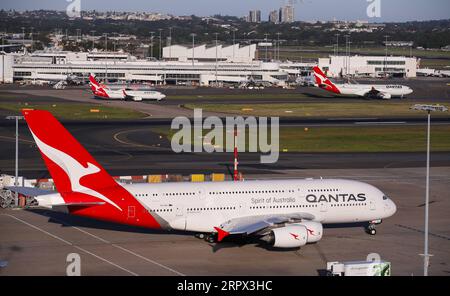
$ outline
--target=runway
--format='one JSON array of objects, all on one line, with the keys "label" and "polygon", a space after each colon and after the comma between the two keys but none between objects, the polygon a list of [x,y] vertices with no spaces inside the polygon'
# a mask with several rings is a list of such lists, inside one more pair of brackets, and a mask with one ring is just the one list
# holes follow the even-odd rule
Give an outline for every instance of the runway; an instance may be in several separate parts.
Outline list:
[{"label": "runway", "polygon": [[[277,177],[289,178],[321,175],[325,178],[340,177],[364,181],[379,187],[396,202],[398,209],[397,213],[377,227],[378,233],[375,237],[365,234],[362,227],[355,225],[343,228],[325,227],[323,239],[316,244],[305,246],[298,250],[275,250],[254,241],[233,240],[215,244],[210,244],[187,233],[162,232],[105,223],[40,209],[18,210],[0,210],[0,261],[7,261],[7,266],[0,269],[0,275],[66,275],[67,255],[74,252],[81,256],[81,275],[166,275],[170,276],[195,275],[322,275],[328,261],[363,260],[370,253],[377,252],[382,259],[392,262],[392,275],[422,275],[422,258],[418,254],[423,253],[423,231],[424,171],[416,168],[406,169],[389,169],[315,170],[299,170],[279,171]],[[431,259],[430,275],[450,275],[450,218],[448,214],[450,200],[448,195],[450,180],[450,168],[432,168],[431,178],[430,219],[430,253],[434,255]],[[259,174],[251,178],[261,178]]]}]

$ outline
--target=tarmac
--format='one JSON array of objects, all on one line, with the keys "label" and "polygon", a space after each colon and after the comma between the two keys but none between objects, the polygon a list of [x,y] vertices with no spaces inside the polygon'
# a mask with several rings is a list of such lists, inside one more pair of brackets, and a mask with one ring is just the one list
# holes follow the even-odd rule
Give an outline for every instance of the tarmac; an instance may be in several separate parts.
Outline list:
[{"label": "tarmac", "polygon": [[[81,259],[81,275],[166,275],[170,276],[197,275],[323,275],[328,261],[343,261],[364,260],[369,253],[378,253],[383,259],[392,263],[392,275],[422,275],[423,271],[423,241],[425,177],[423,168],[379,169],[289,170],[280,172],[275,176],[250,176],[254,178],[302,178],[308,176],[336,177],[360,180],[375,185],[392,198],[397,205],[397,213],[377,227],[377,236],[368,236],[361,226],[353,225],[346,227],[325,227],[323,239],[315,244],[307,245],[297,250],[279,250],[251,241],[234,240],[211,244],[196,238],[190,233],[176,233],[155,231],[105,223],[41,209],[11,210],[0,210],[0,260],[5,267],[0,268],[0,275],[65,275],[68,265],[67,256],[72,253],[78,253]],[[450,275],[450,194],[450,166],[431,169],[430,222],[430,242],[431,263],[429,271],[430,275]]]},{"label": "tarmac", "polygon": [[[378,226],[376,236],[368,236],[360,225],[344,225],[348,227],[327,227],[322,240],[316,244],[305,246],[298,250],[279,250],[251,241],[236,240],[213,244],[195,238],[192,233],[163,232],[106,223],[42,209],[0,210],[0,267],[0,275],[66,275],[67,255],[75,252],[81,256],[81,275],[322,275],[328,261],[343,261],[364,260],[369,253],[379,253],[382,259],[392,262],[393,275],[421,275],[423,271],[423,240],[425,181],[425,153],[288,153],[280,153],[280,160],[275,164],[260,164],[258,153],[243,153],[239,154],[240,169],[246,179],[317,178],[342,178],[360,180],[375,185],[392,198],[397,205],[398,212]],[[218,173],[231,173],[233,157],[232,153],[176,153],[172,152],[166,139],[151,129],[157,125],[128,122],[91,123],[87,122],[64,122],[65,126],[111,175]],[[250,93],[242,90],[205,89],[199,90],[167,89],[168,101],[157,103],[107,101],[93,100],[90,92],[80,88],[59,90],[37,87],[0,86],[1,102],[37,102],[67,104],[75,101],[97,103],[132,108],[148,114],[150,118],[166,120],[179,115],[190,116],[192,112],[179,106],[191,102],[201,103],[210,102],[203,95],[217,93]],[[431,156],[430,235],[431,275],[450,275],[450,152],[433,152]],[[29,178],[45,178],[49,175],[26,125],[20,124],[19,173]],[[428,100],[447,102],[450,97],[446,79],[413,79],[401,84],[415,84],[415,94],[407,99],[414,103]],[[14,130],[11,123],[0,122],[0,173],[12,174],[14,167]],[[351,101],[356,99],[334,98],[312,88],[311,98],[305,99],[287,98],[279,102]],[[275,101],[269,97],[243,100],[239,103],[265,103]],[[170,94],[192,94],[192,99],[170,100]],[[329,122],[317,122],[318,126],[336,124]],[[254,91],[266,95],[274,90]],[[294,93],[299,90],[277,90],[287,93]],[[217,103],[231,103],[220,99]],[[309,88],[300,90],[310,92]],[[7,116],[3,111],[0,116]]]}]

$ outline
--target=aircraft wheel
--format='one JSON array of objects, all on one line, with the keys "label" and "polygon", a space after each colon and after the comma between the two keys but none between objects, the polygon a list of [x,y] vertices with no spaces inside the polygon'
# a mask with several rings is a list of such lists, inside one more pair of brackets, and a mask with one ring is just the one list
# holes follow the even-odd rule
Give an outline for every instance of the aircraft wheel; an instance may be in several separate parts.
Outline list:
[{"label": "aircraft wheel", "polygon": [[200,239],[204,239],[205,238],[205,234],[201,233],[197,233],[196,235],[195,233],[195,237]]},{"label": "aircraft wheel", "polygon": [[376,235],[376,230],[374,226],[375,225],[369,225],[366,230],[366,232],[370,235]]},{"label": "aircraft wheel", "polygon": [[210,242],[208,243],[213,243],[215,242],[215,238],[213,234],[210,235],[206,236],[205,237],[205,241]]},{"label": "aircraft wheel", "polygon": [[374,224],[369,224],[366,229],[366,232],[370,235],[376,235],[376,231],[375,226]]}]

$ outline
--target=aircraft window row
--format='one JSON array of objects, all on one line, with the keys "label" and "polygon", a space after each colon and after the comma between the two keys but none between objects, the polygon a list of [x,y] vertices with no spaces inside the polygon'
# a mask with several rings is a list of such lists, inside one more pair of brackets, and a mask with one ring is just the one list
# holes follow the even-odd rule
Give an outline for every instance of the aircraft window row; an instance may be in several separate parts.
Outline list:
[{"label": "aircraft window row", "polygon": [[235,207],[213,207],[209,208],[209,207],[207,208],[189,208],[186,210],[191,211],[203,211],[220,210],[234,210],[237,208]]},{"label": "aircraft window row", "polygon": [[[209,192],[210,195],[216,195],[233,194],[241,194],[260,193],[285,193],[285,190],[251,190],[249,191],[229,191],[213,192]],[[288,192],[294,192],[294,190],[288,190]]]},{"label": "aircraft window row", "polygon": [[195,195],[195,193],[191,192],[174,192],[172,193],[163,193],[167,196],[180,196]]},{"label": "aircraft window row", "polygon": [[150,212],[172,212],[172,209],[150,209]]},{"label": "aircraft window row", "polygon": [[281,206],[251,206],[250,209],[258,209],[275,208],[308,208],[317,207],[317,205],[285,205]]},{"label": "aircraft window row", "polygon": [[350,206],[364,206],[368,204],[366,203],[353,203],[349,204],[331,204],[331,207],[335,207]]},{"label": "aircraft window row", "polygon": [[143,193],[141,194],[135,194],[136,197],[146,197],[152,196],[154,197],[159,195],[156,193],[150,194],[146,194],[148,193],[144,194]]},{"label": "aircraft window row", "polygon": [[336,192],[339,190],[337,189],[309,189],[308,192]]}]

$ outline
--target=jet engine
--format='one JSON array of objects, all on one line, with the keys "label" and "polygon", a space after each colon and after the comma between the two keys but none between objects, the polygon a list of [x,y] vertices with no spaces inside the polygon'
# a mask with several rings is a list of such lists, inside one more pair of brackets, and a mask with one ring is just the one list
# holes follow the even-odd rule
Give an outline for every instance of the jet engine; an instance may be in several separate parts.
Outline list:
[{"label": "jet engine", "polygon": [[303,246],[309,243],[313,243],[318,241],[322,238],[323,232],[323,228],[321,223],[309,221],[299,223],[291,224],[278,228],[273,228],[269,234],[261,238],[264,241],[276,247],[281,248],[294,248]]},{"label": "jet engine", "polygon": [[142,101],[142,97],[133,97],[133,100],[136,101]]},{"label": "jet engine", "polygon": [[387,93],[380,93],[378,94],[379,98],[387,100],[392,98],[391,94]]}]

